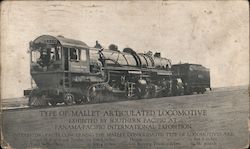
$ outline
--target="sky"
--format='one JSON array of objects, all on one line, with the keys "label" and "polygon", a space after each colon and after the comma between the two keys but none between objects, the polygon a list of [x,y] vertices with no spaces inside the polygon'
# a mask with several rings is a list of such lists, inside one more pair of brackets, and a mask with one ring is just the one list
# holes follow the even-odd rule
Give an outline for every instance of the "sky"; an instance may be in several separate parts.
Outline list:
[{"label": "sky", "polygon": [[65,37],[80,40],[90,46],[94,46],[97,39],[105,48],[112,43],[117,45],[120,50],[126,47],[132,48],[138,52],[148,52],[146,51],[161,52],[162,57],[170,58],[173,63],[198,63],[210,68],[211,78],[211,87],[218,87],[249,85],[249,9],[247,1],[123,1],[21,1],[3,1],[1,4],[1,98],[7,98],[22,97],[24,89],[30,88],[29,59],[28,48],[29,42],[41,35],[62,35]]}]

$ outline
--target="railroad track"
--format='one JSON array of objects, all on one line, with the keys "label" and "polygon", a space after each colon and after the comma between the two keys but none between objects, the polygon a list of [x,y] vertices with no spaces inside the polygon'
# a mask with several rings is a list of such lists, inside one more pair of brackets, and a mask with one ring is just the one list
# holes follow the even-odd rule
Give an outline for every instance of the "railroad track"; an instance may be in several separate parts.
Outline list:
[{"label": "railroad track", "polygon": [[[17,111],[27,110],[42,109],[46,109],[62,107],[72,107],[67,105],[62,104],[58,104],[55,106],[51,106],[33,107],[29,107],[28,104],[28,99],[23,97],[20,98],[6,99],[2,101],[2,110],[5,111]],[[159,98],[143,99],[136,99],[137,101],[142,100],[155,100],[165,98],[167,99],[172,98],[183,98],[187,97],[191,98],[194,97],[205,96],[216,93],[220,92],[221,94],[226,93],[244,89],[248,88],[246,87],[239,87],[235,88],[216,88],[213,90],[212,91],[208,91],[204,94],[197,94],[180,96],[164,97]],[[119,102],[130,101],[127,99],[118,99],[120,100],[112,101],[107,101],[101,103]],[[81,104],[76,104],[71,106],[79,106],[93,104],[101,104],[99,103],[85,103]]]}]

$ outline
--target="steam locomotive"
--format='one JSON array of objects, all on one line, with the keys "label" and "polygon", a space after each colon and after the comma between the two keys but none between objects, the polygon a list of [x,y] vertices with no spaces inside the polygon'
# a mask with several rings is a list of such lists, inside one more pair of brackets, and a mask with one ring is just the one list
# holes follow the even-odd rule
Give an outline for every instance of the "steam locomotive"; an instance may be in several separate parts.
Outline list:
[{"label": "steam locomotive", "polygon": [[32,90],[25,90],[25,95],[29,96],[29,106],[43,106],[50,105],[54,106],[59,103],[63,103],[67,105],[86,103],[94,103],[105,102],[106,100],[125,99],[136,99],[172,96],[187,94],[192,94],[193,92],[204,93],[206,88],[210,88],[210,80],[209,69],[197,64],[182,64],[172,65],[170,60],[161,57],[160,53],[153,54],[152,52],[144,53],[136,53],[132,48],[126,48],[121,51],[119,51],[116,45],[110,45],[108,49],[104,49],[100,46],[90,47],[82,41],[65,38],[62,36],[43,35],[30,42],[30,73],[36,85]]}]

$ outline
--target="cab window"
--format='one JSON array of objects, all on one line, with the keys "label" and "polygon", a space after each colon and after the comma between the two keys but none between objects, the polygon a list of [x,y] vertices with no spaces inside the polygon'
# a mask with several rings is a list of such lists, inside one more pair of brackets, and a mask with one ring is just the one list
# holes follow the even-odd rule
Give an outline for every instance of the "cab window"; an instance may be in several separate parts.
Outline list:
[{"label": "cab window", "polygon": [[56,60],[60,60],[61,58],[61,47],[57,47],[55,50],[55,56]]},{"label": "cab window", "polygon": [[55,48],[51,48],[50,52],[50,56],[51,60],[56,60],[56,52]]},{"label": "cab window", "polygon": [[86,50],[81,50],[80,53],[81,51],[80,56],[80,60],[82,61],[86,61],[87,59],[86,54]]},{"label": "cab window", "polygon": [[34,52],[33,50],[31,54],[32,56],[31,61],[35,63],[38,61],[41,56],[40,52],[36,50],[34,50]]},{"label": "cab window", "polygon": [[80,59],[80,50],[75,48],[70,48],[70,60],[77,61],[81,60]]}]

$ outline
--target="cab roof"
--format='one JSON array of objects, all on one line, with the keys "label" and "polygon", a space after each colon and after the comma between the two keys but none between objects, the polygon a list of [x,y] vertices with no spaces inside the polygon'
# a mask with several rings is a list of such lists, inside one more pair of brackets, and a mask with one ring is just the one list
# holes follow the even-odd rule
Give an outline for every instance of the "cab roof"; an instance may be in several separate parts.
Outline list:
[{"label": "cab roof", "polygon": [[89,48],[89,46],[85,43],[81,41],[68,38],[66,38],[62,36],[56,36],[46,35],[42,35],[38,37],[33,41],[33,43],[38,44],[38,43],[47,44],[59,44],[63,46],[68,46],[82,48]]}]

